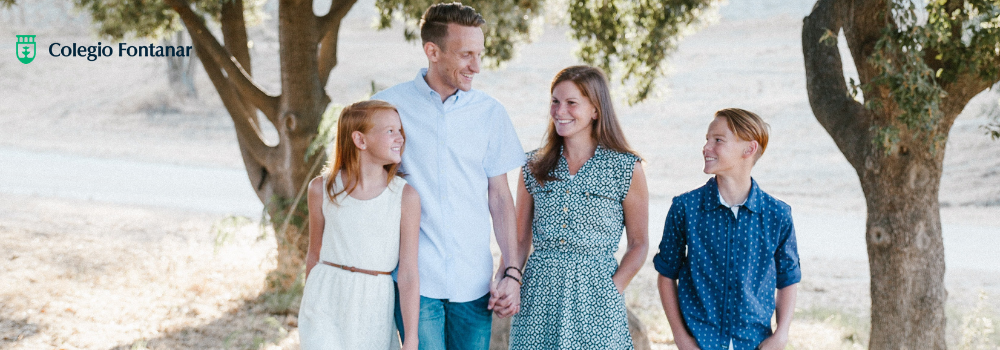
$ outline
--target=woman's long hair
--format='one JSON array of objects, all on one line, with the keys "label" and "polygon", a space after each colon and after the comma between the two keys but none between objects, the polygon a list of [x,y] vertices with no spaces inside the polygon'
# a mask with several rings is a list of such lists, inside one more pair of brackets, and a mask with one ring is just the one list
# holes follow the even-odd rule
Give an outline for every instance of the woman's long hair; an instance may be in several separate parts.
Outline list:
[{"label": "woman's long hair", "polygon": [[[398,113],[397,109],[390,103],[379,100],[368,100],[351,104],[342,110],[338,121],[335,151],[335,157],[328,162],[322,173],[326,176],[325,191],[330,197],[331,202],[337,203],[334,199],[342,193],[349,193],[355,189],[360,180],[361,174],[361,168],[359,151],[354,143],[351,135],[355,130],[365,134],[374,126],[372,119],[376,112],[386,110]],[[387,182],[391,182],[393,176],[402,175],[399,171],[399,163],[383,165],[388,174]],[[341,176],[343,187],[339,190],[335,188],[335,181],[338,171]],[[405,148],[405,133],[401,128],[400,132],[404,139],[404,143],[400,150],[401,156]]]},{"label": "woman's long hair", "polygon": [[[625,138],[615,112],[609,90],[606,76],[599,68],[588,66],[572,66],[559,71],[551,83],[550,94],[556,86],[565,81],[572,81],[582,94],[586,98],[597,108],[597,120],[591,124],[591,137],[595,139],[599,146],[622,153],[638,154],[629,145]],[[559,180],[552,174],[561,156],[560,151],[564,143],[564,138],[557,133],[553,119],[550,116],[544,144],[528,164],[529,169],[539,183],[543,185],[548,181]]]}]

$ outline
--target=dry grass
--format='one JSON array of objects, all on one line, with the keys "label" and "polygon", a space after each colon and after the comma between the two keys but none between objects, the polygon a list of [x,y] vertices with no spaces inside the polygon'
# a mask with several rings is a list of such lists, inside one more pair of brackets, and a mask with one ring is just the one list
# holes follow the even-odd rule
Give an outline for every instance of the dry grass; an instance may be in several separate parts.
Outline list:
[{"label": "dry grass", "polygon": [[[270,236],[262,238],[260,228],[250,220],[171,210],[0,194],[0,302],[0,349],[296,349],[298,341],[295,316],[270,313],[282,305],[273,305],[273,299],[261,295],[265,273],[273,267],[274,241]],[[867,266],[862,262],[806,260],[789,349],[857,349],[867,345]],[[949,281],[949,346],[954,349],[997,349],[1000,342],[994,329],[997,307],[995,278],[956,272],[961,282]],[[645,324],[654,349],[675,349],[656,291],[656,273],[648,262],[626,291],[628,305]],[[223,243],[218,239],[220,230],[229,238]]]},{"label": "dry grass", "polygon": [[21,349],[97,349],[260,348],[265,344],[297,342],[297,337],[289,337],[289,323],[294,324],[294,318],[267,314],[267,304],[258,301],[266,271],[273,267],[273,239],[259,240],[259,229],[254,225],[243,225],[234,230],[231,241],[215,250],[212,227],[221,217],[156,209],[129,207],[78,201],[52,200],[4,195],[0,222],[0,280],[5,281],[0,288],[0,348]]}]

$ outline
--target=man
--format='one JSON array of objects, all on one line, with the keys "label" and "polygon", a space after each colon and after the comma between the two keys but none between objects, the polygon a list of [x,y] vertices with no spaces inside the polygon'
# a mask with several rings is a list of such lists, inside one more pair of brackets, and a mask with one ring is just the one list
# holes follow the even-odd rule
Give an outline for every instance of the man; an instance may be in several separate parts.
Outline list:
[{"label": "man", "polygon": [[[731,108],[718,111],[709,127],[703,152],[705,173],[716,175],[703,186],[674,198],[666,220],[659,251],[652,262],[660,275],[658,281],[660,297],[678,349],[780,350],[785,348],[795,303],[796,284],[802,279],[790,207],[761,190],[751,176],[752,168],[768,146],[768,126],[757,114],[741,109]],[[776,315],[777,329],[771,330],[771,315]]]},{"label": "man", "polygon": [[[492,317],[489,303],[493,262],[490,247],[490,218],[500,248],[506,257],[514,238],[514,208],[506,173],[525,164],[524,152],[507,113],[499,102],[482,92],[471,89],[472,79],[480,70],[480,57],[484,49],[483,18],[470,7],[452,3],[432,5],[423,15],[420,28],[424,52],[428,60],[428,68],[420,71],[414,80],[397,85],[376,94],[372,98],[388,101],[398,108],[407,137],[401,165],[408,183],[420,193],[422,210],[419,247],[420,297],[419,343],[422,350],[488,349]],[[518,285],[512,278],[501,278],[493,293],[499,298]],[[502,316],[510,306],[501,302],[498,311]],[[401,329],[400,315],[397,307],[397,327]],[[508,264],[502,260],[500,270],[504,272]],[[509,271],[516,279],[521,277],[516,271]]]}]

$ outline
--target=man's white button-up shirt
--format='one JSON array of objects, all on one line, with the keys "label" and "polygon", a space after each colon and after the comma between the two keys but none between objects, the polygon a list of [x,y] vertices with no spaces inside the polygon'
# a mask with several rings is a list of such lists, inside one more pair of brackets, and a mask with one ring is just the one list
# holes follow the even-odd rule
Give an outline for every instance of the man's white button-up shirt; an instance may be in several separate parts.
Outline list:
[{"label": "man's white button-up shirt", "polygon": [[422,69],[413,81],[399,84],[375,94],[372,98],[387,101],[398,109],[406,137],[401,167],[407,181],[420,195],[422,211],[419,240],[420,294],[425,297],[460,302],[475,300],[488,293],[493,266],[490,248],[491,219],[488,204],[488,178],[504,174],[523,165],[525,161],[524,152],[506,110],[497,100],[477,90],[459,91],[444,100],[425,82],[426,69]]}]

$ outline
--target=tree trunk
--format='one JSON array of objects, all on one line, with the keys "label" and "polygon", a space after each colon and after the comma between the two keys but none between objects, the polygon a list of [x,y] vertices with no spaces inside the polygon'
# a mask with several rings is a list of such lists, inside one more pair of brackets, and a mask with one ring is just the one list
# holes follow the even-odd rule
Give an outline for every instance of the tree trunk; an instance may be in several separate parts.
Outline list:
[{"label": "tree trunk", "polygon": [[[197,98],[197,91],[194,82],[195,62],[197,62],[196,52],[192,52],[191,57],[174,56],[176,57],[166,57],[167,65],[167,72],[169,85],[174,94],[181,98]],[[184,38],[188,36],[185,32],[178,32],[173,40],[167,38],[163,39],[164,45],[171,46],[186,46]]]},{"label": "tree trunk", "polygon": [[[886,90],[878,87],[864,91],[864,98],[880,101],[878,110],[869,110],[849,95],[836,42],[839,31],[843,29],[862,83],[868,84],[877,73],[868,60],[885,24],[883,14],[887,5],[884,1],[819,0],[804,21],[802,39],[809,99],[813,112],[858,174],[865,195],[867,208],[866,240],[870,266],[872,307],[870,349],[945,349],[945,316],[944,259],[938,199],[945,140],[953,120],[961,110],[963,93],[948,103],[946,115],[930,132],[918,137],[897,119],[898,112]],[[886,149],[884,144],[875,142],[877,128],[895,125],[900,131],[899,140]]]},{"label": "tree trunk", "polygon": [[[243,5],[242,1],[227,1],[222,3],[220,20],[223,43],[214,37],[205,25],[202,17],[194,12],[186,0],[164,0],[178,14],[190,33],[196,52],[232,119],[237,133],[237,138],[248,176],[271,221],[277,243],[277,268],[268,275],[268,288],[272,291],[293,291],[301,279],[305,253],[308,247],[308,209],[305,196],[308,181],[317,175],[326,158],[323,152],[308,156],[307,149],[317,134],[322,114],[330,100],[322,86],[336,63],[336,40],[342,19],[354,4],[355,0],[333,0],[328,15],[318,17],[313,14],[312,0],[282,0],[279,4],[279,31],[282,93],[277,96],[269,95],[253,82]],[[263,140],[258,113],[264,115],[277,131],[279,140],[277,145],[266,145]]]},{"label": "tree trunk", "polygon": [[871,312],[871,327],[870,349],[945,349],[945,303],[947,294],[944,285],[945,267],[938,199],[939,184],[942,171],[943,149],[937,157],[927,154],[931,142],[913,142],[909,145],[901,145],[889,155],[879,149],[872,149],[865,161],[866,167],[858,170],[868,209],[867,214],[866,237],[870,268]]}]

